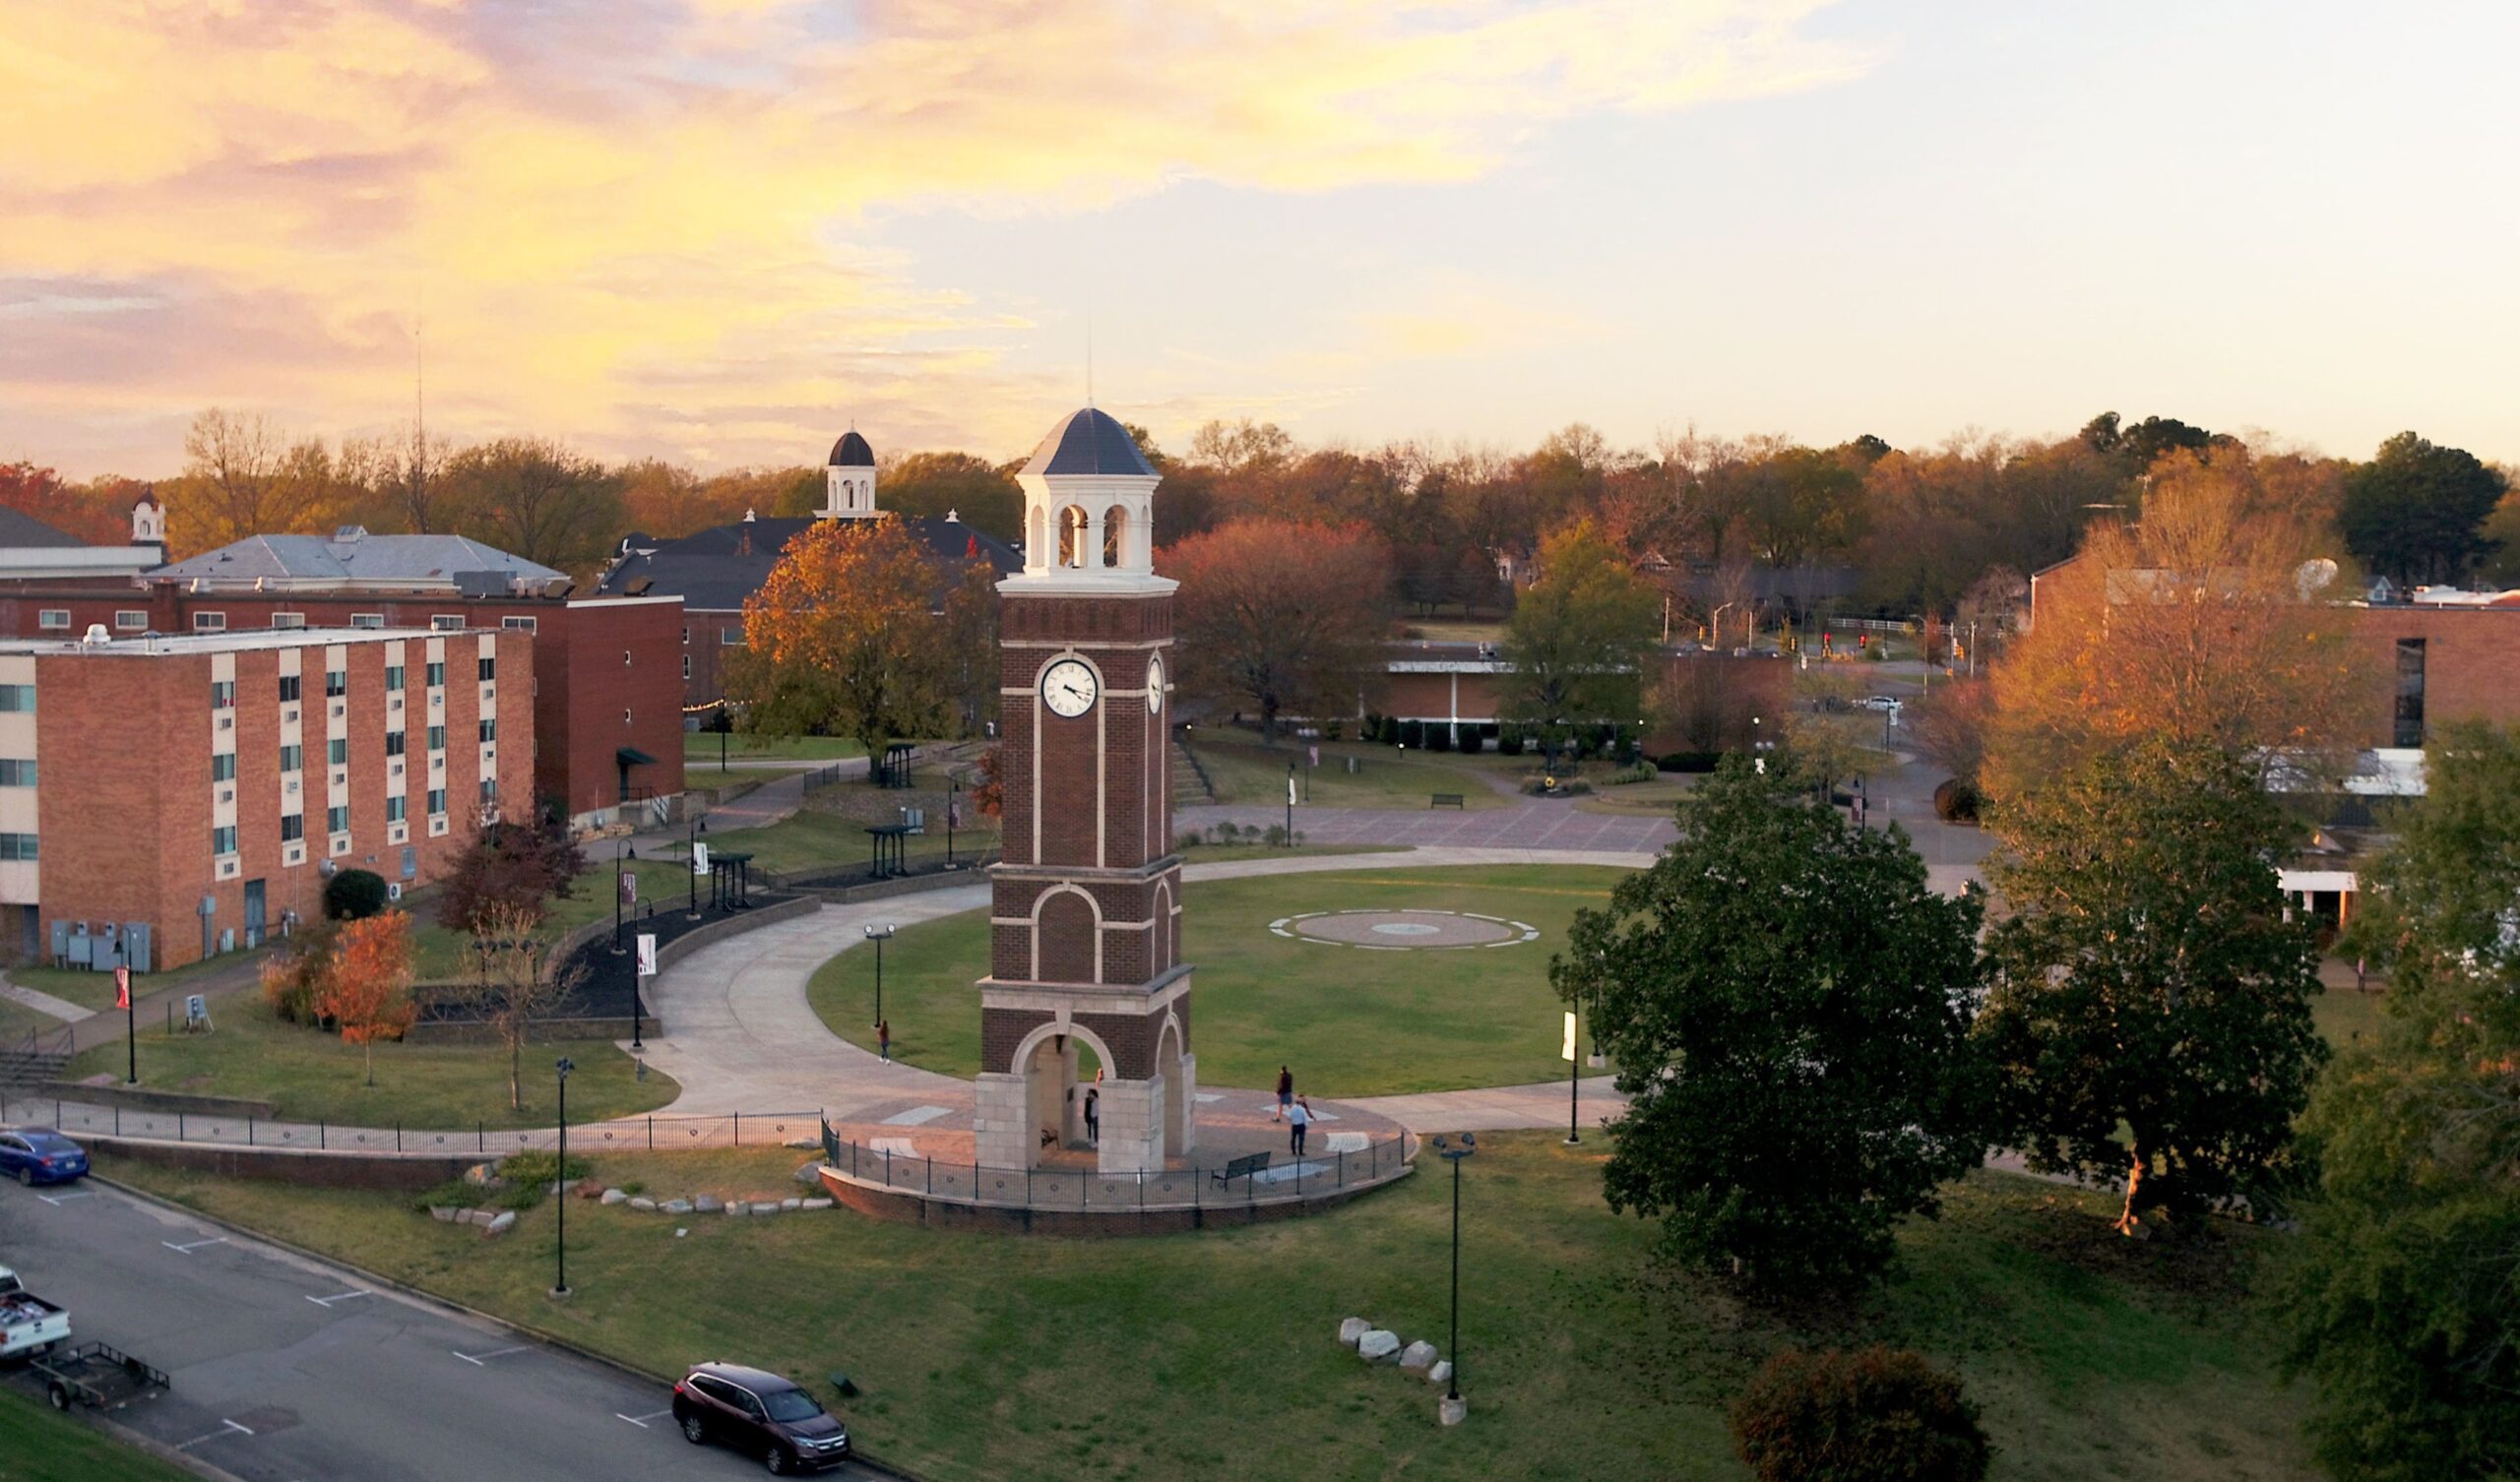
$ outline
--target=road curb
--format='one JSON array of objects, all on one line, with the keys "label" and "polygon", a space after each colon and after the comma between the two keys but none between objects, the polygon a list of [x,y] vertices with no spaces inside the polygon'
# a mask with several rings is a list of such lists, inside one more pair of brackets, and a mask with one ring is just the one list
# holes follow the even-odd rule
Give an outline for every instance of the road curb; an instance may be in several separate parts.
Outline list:
[{"label": "road curb", "polygon": [[[193,1218],[348,1274],[441,1310],[484,1322],[557,1351],[604,1368],[621,1376],[667,1390],[678,1381],[638,1367],[534,1326],[471,1306],[261,1230],[208,1212],[92,1170],[89,1177],[129,1197],[171,1212]],[[924,1482],[917,1476],[857,1450],[852,1435],[851,1459],[867,1469],[902,1482]],[[213,1468],[196,1470],[217,1482],[244,1482],[229,1473]],[[136,1440],[145,1449],[172,1451],[143,1438]]]}]

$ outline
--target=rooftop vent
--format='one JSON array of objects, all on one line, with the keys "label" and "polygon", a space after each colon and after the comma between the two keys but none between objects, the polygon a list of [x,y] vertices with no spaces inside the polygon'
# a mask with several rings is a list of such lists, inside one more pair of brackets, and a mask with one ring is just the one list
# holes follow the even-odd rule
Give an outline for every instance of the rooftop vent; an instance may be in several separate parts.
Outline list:
[{"label": "rooftop vent", "polygon": [[349,525],[338,527],[333,538],[335,543],[353,543],[361,539],[367,533],[361,525]]},{"label": "rooftop vent", "polygon": [[110,634],[106,626],[100,623],[93,623],[88,626],[83,641],[84,645],[102,645],[110,643]]}]

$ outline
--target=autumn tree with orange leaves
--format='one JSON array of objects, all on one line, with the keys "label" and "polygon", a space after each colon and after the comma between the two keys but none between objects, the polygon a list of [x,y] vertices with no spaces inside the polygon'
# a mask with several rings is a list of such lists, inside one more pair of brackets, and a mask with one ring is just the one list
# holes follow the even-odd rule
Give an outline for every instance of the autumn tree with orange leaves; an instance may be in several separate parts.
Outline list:
[{"label": "autumn tree with orange leaves", "polygon": [[1390,631],[1391,563],[1384,544],[1361,525],[1252,518],[1189,536],[1159,553],[1158,570],[1183,583],[1176,601],[1180,686],[1185,692],[1257,713],[1264,738],[1274,739],[1279,715],[1349,716],[1381,674],[1381,647]]},{"label": "autumn tree with orange leaves", "polygon": [[343,924],[335,941],[329,966],[316,992],[315,1011],[336,1022],[345,1041],[364,1047],[365,1084],[374,1085],[373,1045],[380,1038],[399,1039],[414,1021],[416,1011],[410,994],[413,973],[413,945],[408,913],[388,911]]},{"label": "autumn tree with orange leaves", "polygon": [[854,737],[875,758],[892,739],[945,735],[959,726],[964,673],[955,648],[980,626],[970,606],[995,603],[994,585],[944,571],[900,520],[887,516],[871,520],[819,522],[789,541],[764,585],[744,605],[748,650],[734,666],[731,693],[748,707],[749,728],[790,734],[825,732]]}]

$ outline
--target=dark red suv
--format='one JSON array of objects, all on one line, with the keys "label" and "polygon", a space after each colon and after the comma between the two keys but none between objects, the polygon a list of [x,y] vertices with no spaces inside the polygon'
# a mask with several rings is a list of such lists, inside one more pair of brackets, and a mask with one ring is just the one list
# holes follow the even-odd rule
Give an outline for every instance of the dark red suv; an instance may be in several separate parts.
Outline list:
[{"label": "dark red suv", "polygon": [[672,1412],[686,1439],[696,1446],[714,1440],[761,1456],[772,1474],[816,1470],[841,1463],[850,1455],[850,1440],[845,1426],[796,1384],[785,1378],[745,1366],[712,1362],[694,1366],[673,1390]]}]

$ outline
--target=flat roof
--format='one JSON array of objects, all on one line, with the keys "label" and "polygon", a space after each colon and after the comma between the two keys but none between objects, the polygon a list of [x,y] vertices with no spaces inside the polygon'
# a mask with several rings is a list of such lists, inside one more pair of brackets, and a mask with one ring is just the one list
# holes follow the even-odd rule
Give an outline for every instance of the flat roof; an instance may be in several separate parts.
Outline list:
[{"label": "flat roof", "polygon": [[150,636],[136,635],[94,643],[72,640],[0,640],[0,653],[162,656],[266,650],[442,638],[511,631],[484,627],[458,630],[339,628],[260,629]]}]

